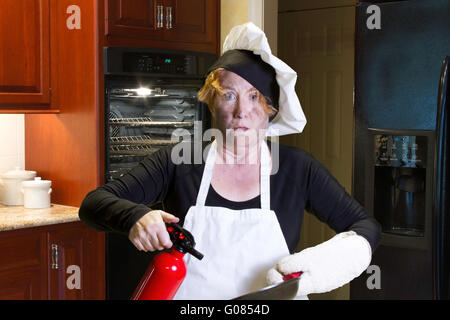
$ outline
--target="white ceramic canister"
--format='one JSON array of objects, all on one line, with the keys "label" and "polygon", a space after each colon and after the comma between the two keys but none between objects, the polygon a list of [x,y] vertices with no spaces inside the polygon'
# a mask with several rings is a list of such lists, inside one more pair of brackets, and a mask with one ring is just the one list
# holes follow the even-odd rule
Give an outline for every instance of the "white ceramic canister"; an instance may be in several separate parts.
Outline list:
[{"label": "white ceramic canister", "polygon": [[24,208],[50,208],[50,195],[52,191],[51,186],[51,180],[43,180],[42,181],[40,177],[36,177],[34,180],[22,182],[22,190],[24,198]]},{"label": "white ceramic canister", "polygon": [[2,192],[1,200],[4,205],[24,205],[24,199],[23,195],[21,191],[23,181],[31,180],[36,177],[36,172],[34,171],[21,170],[20,167],[16,167],[15,169],[7,172],[1,175],[0,183]]}]

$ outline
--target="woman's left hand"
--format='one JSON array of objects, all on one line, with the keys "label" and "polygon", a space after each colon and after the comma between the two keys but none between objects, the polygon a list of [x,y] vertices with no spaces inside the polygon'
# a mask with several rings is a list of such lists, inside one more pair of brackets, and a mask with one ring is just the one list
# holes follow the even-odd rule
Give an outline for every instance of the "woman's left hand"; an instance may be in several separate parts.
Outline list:
[{"label": "woman's left hand", "polygon": [[352,231],[337,234],[331,239],[316,246],[305,249],[297,253],[288,256],[282,259],[278,262],[277,266],[269,270],[267,274],[267,281],[269,285],[284,281],[282,276],[301,271],[302,272],[299,283],[298,296],[305,296],[312,293],[321,293],[333,290],[346,284],[362,273],[369,266],[371,259],[371,248],[366,239]]}]

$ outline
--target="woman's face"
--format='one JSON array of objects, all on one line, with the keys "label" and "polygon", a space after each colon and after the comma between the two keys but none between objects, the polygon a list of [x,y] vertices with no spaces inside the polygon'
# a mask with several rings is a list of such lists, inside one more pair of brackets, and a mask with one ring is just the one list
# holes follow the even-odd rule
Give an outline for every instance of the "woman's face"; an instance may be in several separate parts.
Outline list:
[{"label": "woman's face", "polygon": [[[259,96],[261,93],[248,82],[238,75],[230,71],[224,70],[221,81],[221,85],[224,91],[224,95],[217,94],[214,105],[216,126],[227,138],[233,137],[236,143],[240,144],[245,143],[245,145],[259,141],[259,137],[264,137],[268,124],[269,117],[260,103]],[[258,138],[255,142],[252,138]],[[242,137],[247,139],[238,139]]]}]

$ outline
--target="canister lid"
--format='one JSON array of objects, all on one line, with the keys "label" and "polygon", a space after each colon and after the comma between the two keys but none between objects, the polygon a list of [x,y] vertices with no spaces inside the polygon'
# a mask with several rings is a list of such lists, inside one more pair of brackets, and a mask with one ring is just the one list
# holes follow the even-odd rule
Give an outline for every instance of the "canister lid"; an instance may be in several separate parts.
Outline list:
[{"label": "canister lid", "polygon": [[34,180],[24,181],[23,180],[22,185],[23,187],[38,188],[49,188],[51,185],[51,181],[49,180],[41,180],[41,177],[35,177],[35,179]]},{"label": "canister lid", "polygon": [[36,175],[36,171],[32,171],[22,170],[18,166],[13,170],[7,171],[6,173],[2,174],[2,178],[9,179],[22,179],[26,180],[27,179],[31,179],[35,177]]}]

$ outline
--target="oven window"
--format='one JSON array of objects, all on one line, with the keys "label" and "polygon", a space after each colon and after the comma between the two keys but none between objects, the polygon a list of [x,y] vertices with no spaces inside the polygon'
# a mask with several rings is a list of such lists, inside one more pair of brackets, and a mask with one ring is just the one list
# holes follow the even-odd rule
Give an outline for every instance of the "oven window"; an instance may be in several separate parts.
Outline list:
[{"label": "oven window", "polygon": [[106,176],[108,182],[121,176],[135,166],[148,155],[165,146],[177,143],[194,134],[194,122],[202,120],[202,106],[197,99],[197,93],[201,86],[163,85],[130,86],[112,87],[107,92],[106,101],[106,119],[107,123],[106,134],[107,155],[106,164]]}]

